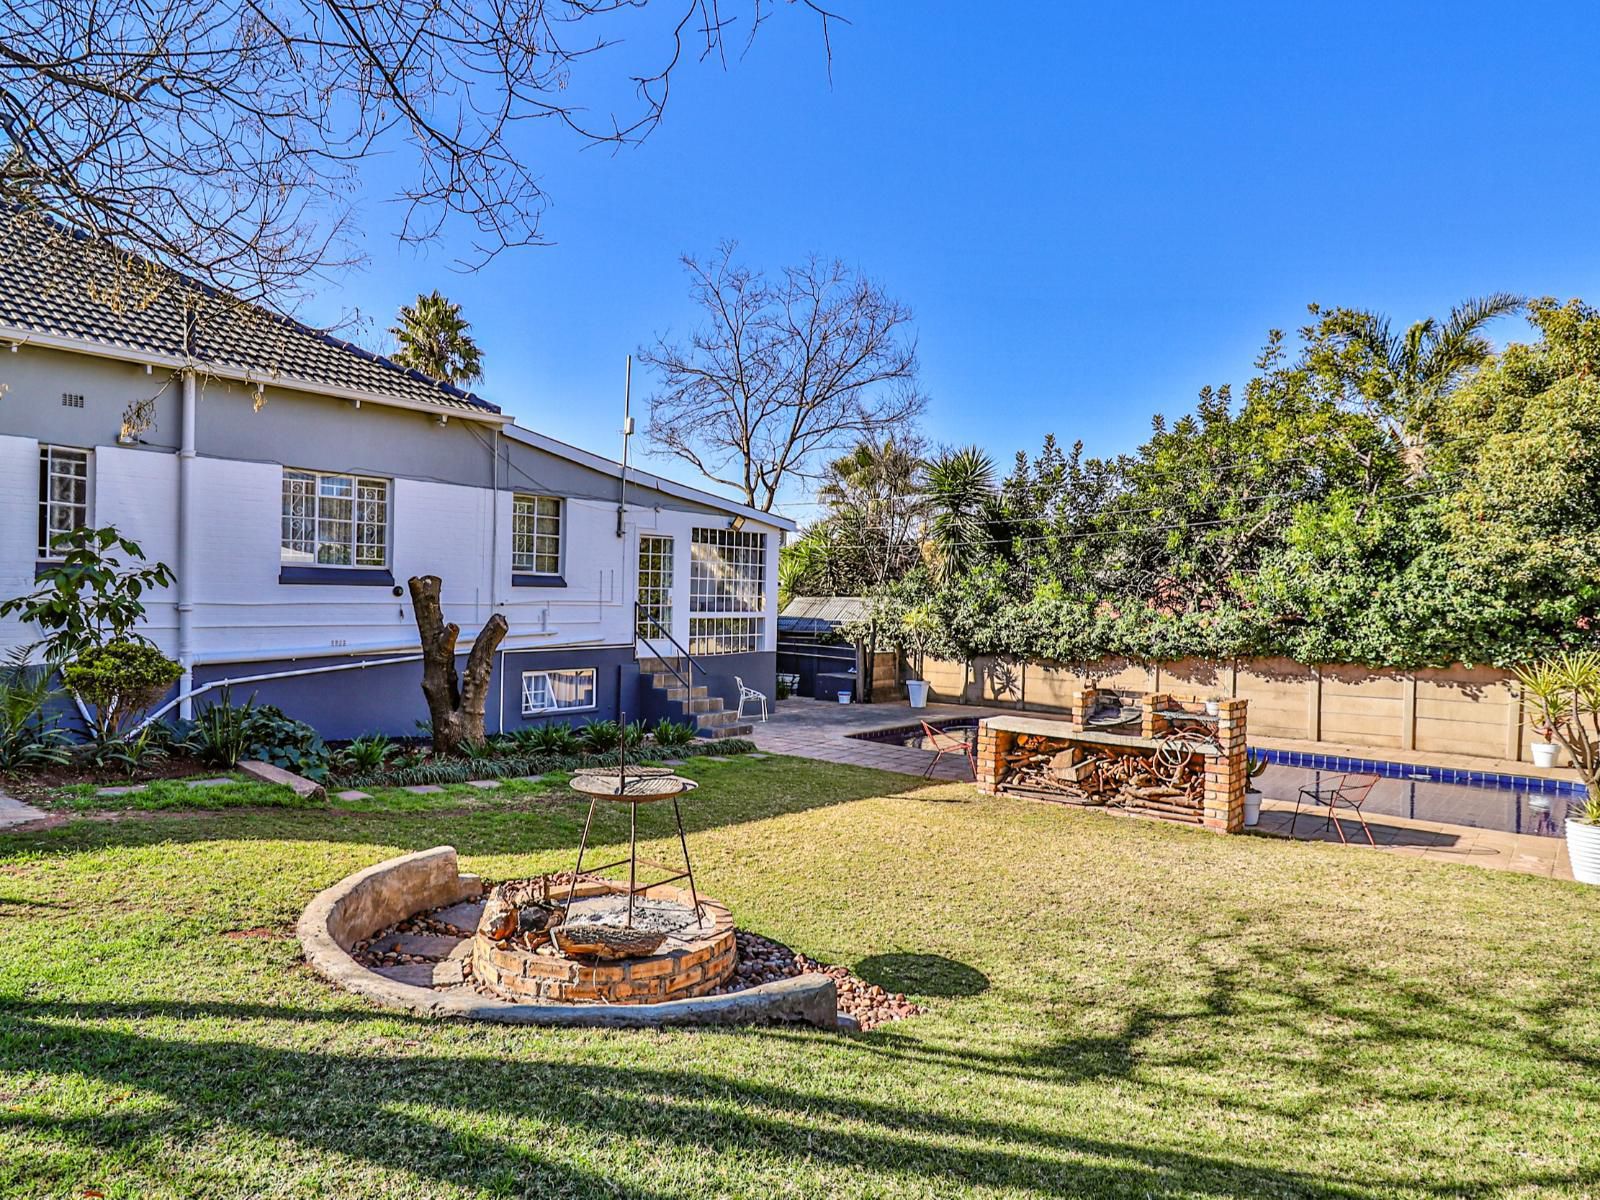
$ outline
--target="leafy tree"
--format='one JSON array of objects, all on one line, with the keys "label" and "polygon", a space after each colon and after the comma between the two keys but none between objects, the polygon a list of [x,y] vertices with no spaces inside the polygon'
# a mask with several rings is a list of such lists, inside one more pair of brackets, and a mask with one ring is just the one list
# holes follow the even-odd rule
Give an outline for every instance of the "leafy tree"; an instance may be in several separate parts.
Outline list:
[{"label": "leafy tree", "polygon": [[150,589],[172,585],[175,576],[164,562],[145,566],[143,550],[110,525],[99,529],[77,528],[55,536],[50,545],[57,559],[38,575],[39,587],[32,593],[0,602],[0,617],[16,615],[23,621],[37,625],[44,634],[41,644],[48,664],[58,667],[101,645],[114,641],[146,642],[133,628],[146,615],[142,597]]},{"label": "leafy tree", "polygon": [[935,578],[944,581],[995,553],[995,523],[1000,515],[998,484],[995,465],[989,455],[976,446],[943,450],[930,460],[924,472],[924,490],[929,512],[925,554]]},{"label": "leafy tree", "polygon": [[1443,522],[1457,560],[1486,578],[1564,644],[1600,629],[1600,371],[1600,310],[1575,300],[1563,305],[1547,298],[1529,304],[1529,318],[1541,335],[1536,345],[1513,344],[1441,406],[1440,427],[1445,439],[1439,457],[1442,471],[1458,480],[1444,505]]},{"label": "leafy tree", "polygon": [[63,669],[63,681],[68,691],[92,709],[91,727],[96,741],[103,745],[116,740],[128,726],[160,699],[179,677],[180,667],[149,643],[131,640],[115,640],[89,648]]},{"label": "leafy tree", "polygon": [[476,382],[482,378],[482,353],[469,333],[470,325],[462,318],[460,305],[450,302],[436,289],[428,295],[419,294],[414,304],[401,306],[397,323],[389,332],[396,337],[399,347],[393,357],[396,362],[436,379],[458,385]]},{"label": "leafy tree", "polygon": [[1508,293],[1496,293],[1462,302],[1443,323],[1430,316],[1397,333],[1388,318],[1366,310],[1339,308],[1324,312],[1312,305],[1311,313],[1317,319],[1308,332],[1311,365],[1339,384],[1347,401],[1379,422],[1400,447],[1414,478],[1422,473],[1426,448],[1434,436],[1439,406],[1490,357],[1493,348],[1482,332],[1490,322],[1521,310],[1524,300]]}]

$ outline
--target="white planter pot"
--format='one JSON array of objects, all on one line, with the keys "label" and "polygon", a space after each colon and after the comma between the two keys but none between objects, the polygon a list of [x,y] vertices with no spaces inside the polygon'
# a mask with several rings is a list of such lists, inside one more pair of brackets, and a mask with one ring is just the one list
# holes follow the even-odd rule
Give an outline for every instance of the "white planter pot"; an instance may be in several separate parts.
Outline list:
[{"label": "white planter pot", "polygon": [[1210,716],[1217,716],[1220,712],[1220,703],[1215,700],[1207,700],[1204,705],[1206,714]]},{"label": "white planter pot", "polygon": [[1534,742],[1530,747],[1534,766],[1545,768],[1552,768],[1556,766],[1556,761],[1559,748],[1557,744],[1552,743]]},{"label": "white planter pot", "polygon": [[1244,797],[1244,815],[1243,822],[1246,827],[1257,827],[1260,817],[1262,793],[1254,791],[1247,791]]},{"label": "white planter pot", "polygon": [[1566,838],[1574,879],[1581,883],[1600,884],[1600,825],[1592,824],[1570,817],[1566,823]]},{"label": "white planter pot", "polygon": [[837,692],[837,699],[839,704],[847,705],[851,703],[852,693],[850,690],[841,690]]},{"label": "white planter pot", "polygon": [[929,683],[922,680],[909,680],[906,684],[910,707],[914,709],[921,709],[926,707],[929,691]]}]

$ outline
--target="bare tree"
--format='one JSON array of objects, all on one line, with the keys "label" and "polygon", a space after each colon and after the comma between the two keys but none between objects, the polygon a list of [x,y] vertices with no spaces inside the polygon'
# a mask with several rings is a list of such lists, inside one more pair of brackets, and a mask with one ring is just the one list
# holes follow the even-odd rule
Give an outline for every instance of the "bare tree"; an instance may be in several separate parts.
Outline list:
[{"label": "bare tree", "polygon": [[347,234],[362,160],[378,151],[406,164],[395,192],[402,241],[425,243],[453,220],[472,229],[471,266],[507,247],[538,243],[545,199],[531,150],[516,135],[531,123],[550,122],[585,144],[637,142],[663,119],[674,73],[684,58],[724,58],[739,16],[746,39],[781,8],[799,5],[820,21],[826,48],[835,15],[811,0],[297,0],[7,0],[0,19],[0,204],[47,217],[236,296],[284,308],[309,277],[350,260]]},{"label": "bare tree", "polygon": [[878,285],[836,260],[812,258],[773,279],[735,263],[735,244],[726,242],[707,264],[685,255],[693,299],[704,311],[704,322],[685,344],[662,338],[639,352],[642,361],[658,370],[662,384],[650,401],[650,435],[658,453],[685,459],[710,480],[736,488],[748,505],[770,512],[784,484],[821,478],[829,455],[857,442],[901,431],[926,405],[916,385],[918,364],[910,310],[886,295]]},{"label": "bare tree", "polygon": [[441,579],[430,575],[408,579],[423,655],[422,689],[429,707],[434,751],[442,756],[455,753],[464,745],[485,742],[484,720],[495,651],[509,629],[505,616],[495,612],[479,631],[469,654],[464,673],[459,678],[455,662],[459,625],[444,622],[440,599]]}]

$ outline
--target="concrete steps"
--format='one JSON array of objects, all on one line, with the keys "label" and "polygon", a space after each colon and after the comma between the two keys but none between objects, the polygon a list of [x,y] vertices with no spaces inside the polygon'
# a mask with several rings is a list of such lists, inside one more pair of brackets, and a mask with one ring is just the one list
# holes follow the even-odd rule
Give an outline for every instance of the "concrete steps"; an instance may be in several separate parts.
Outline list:
[{"label": "concrete steps", "polygon": [[735,712],[726,708],[722,698],[710,695],[706,685],[687,686],[683,681],[691,676],[690,665],[685,658],[666,658],[640,657],[638,661],[641,672],[652,688],[664,694],[667,707],[675,711],[673,719],[692,723],[700,736],[711,738],[749,736],[753,731],[753,725],[742,722]]}]

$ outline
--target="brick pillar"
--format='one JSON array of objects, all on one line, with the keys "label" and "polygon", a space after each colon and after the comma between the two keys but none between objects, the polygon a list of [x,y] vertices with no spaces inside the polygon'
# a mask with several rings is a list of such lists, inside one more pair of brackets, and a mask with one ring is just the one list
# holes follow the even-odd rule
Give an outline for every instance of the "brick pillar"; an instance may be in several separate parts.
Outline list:
[{"label": "brick pillar", "polygon": [[994,729],[988,720],[979,722],[976,751],[976,783],[980,791],[993,795],[1001,772],[1003,753],[1010,748],[1011,733]]},{"label": "brick pillar", "polygon": [[1220,701],[1216,738],[1221,753],[1206,762],[1203,822],[1205,827],[1221,833],[1237,833],[1243,829],[1244,796],[1248,785],[1247,762],[1247,699],[1225,699]]},{"label": "brick pillar", "polygon": [[1156,715],[1156,709],[1169,709],[1175,706],[1172,696],[1164,693],[1152,693],[1145,696],[1142,718],[1141,737],[1154,738],[1167,732],[1170,726],[1170,719]]},{"label": "brick pillar", "polygon": [[1091,686],[1073,693],[1070,709],[1067,715],[1069,728],[1082,730],[1100,694],[1099,690]]}]

